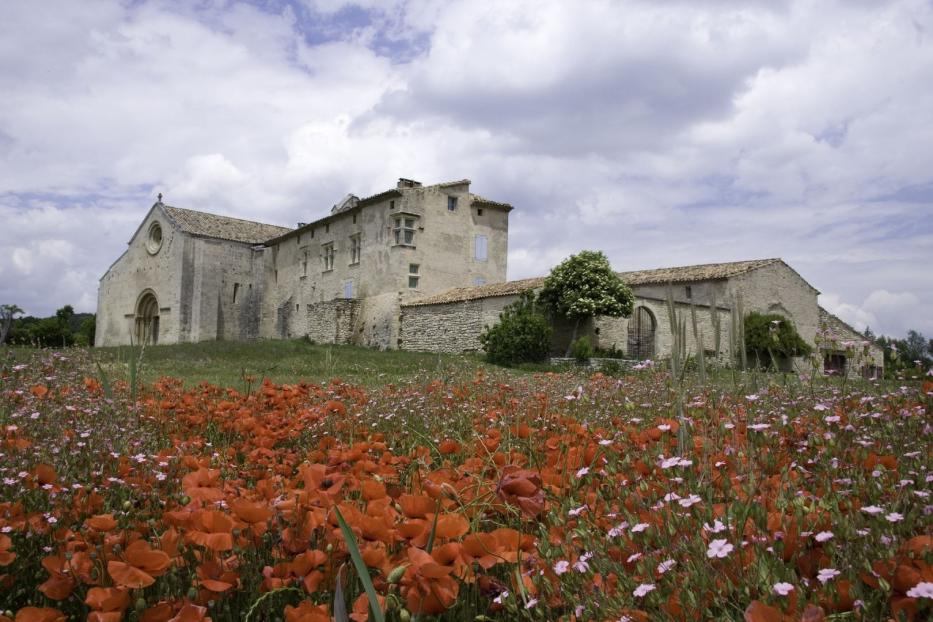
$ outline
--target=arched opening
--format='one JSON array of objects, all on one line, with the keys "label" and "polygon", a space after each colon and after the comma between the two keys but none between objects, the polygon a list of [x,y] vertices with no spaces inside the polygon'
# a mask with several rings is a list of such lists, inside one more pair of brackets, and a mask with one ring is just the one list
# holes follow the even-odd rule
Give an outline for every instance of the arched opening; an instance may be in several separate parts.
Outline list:
[{"label": "arched opening", "polygon": [[159,308],[157,300],[155,296],[152,292],[146,292],[140,299],[137,305],[137,309],[135,319],[135,333],[136,343],[141,345],[148,344],[157,344],[159,333]]},{"label": "arched opening", "polygon": [[655,354],[655,341],[656,323],[653,314],[645,307],[641,306],[636,308],[628,324],[627,351],[629,357],[640,360],[653,358]]}]

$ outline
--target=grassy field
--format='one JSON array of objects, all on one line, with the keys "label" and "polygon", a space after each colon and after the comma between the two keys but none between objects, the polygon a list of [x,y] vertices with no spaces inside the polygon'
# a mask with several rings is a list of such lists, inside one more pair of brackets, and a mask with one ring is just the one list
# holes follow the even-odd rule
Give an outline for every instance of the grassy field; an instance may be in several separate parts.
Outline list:
[{"label": "grassy field", "polygon": [[535,373],[485,366],[478,358],[364,350],[294,342],[216,343],[146,348],[136,391],[126,382],[140,353],[128,350],[0,350],[0,622],[87,620],[136,622],[270,620],[289,622],[441,621],[616,622],[719,620],[782,622],[833,620],[929,620],[933,611],[933,463],[929,450],[933,381],[900,385],[717,370],[703,384],[695,374],[675,383],[662,365],[604,375],[582,371]]},{"label": "grassy field", "polygon": [[92,354],[112,377],[126,379],[133,358],[140,360],[141,382],[150,383],[164,376],[182,379],[188,386],[203,382],[243,390],[250,377],[254,386],[266,377],[277,384],[291,384],[302,382],[324,384],[335,378],[351,384],[372,387],[438,378],[448,379],[472,372],[485,365],[479,356],[382,351],[351,346],[313,344],[303,339],[284,341],[227,342],[221,341],[148,347],[144,349],[127,347],[93,349]]}]

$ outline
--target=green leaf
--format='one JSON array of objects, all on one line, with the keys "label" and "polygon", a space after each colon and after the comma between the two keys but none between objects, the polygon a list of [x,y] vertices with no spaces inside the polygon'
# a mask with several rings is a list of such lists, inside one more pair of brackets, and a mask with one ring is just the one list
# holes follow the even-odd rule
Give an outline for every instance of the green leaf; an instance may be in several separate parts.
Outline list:
[{"label": "green leaf", "polygon": [[334,506],[334,510],[354,566],[366,592],[373,618],[377,622],[385,622],[384,614],[380,607],[376,592],[367,568],[363,560],[357,543],[354,534],[342,515],[338,507]]}]

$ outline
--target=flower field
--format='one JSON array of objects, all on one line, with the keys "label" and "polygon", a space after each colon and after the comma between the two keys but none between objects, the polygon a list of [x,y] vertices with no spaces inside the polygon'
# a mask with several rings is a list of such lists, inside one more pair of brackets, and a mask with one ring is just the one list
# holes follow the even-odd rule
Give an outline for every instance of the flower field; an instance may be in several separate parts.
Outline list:
[{"label": "flower field", "polygon": [[479,371],[467,382],[433,380],[365,389],[334,381],[326,386],[262,384],[240,392],[204,384],[190,389],[168,377],[141,389],[135,404],[125,383],[109,387],[79,351],[36,353],[30,360],[0,362],[0,621],[106,621],[285,620],[292,622],[388,620],[550,620],[585,621],[710,620],[929,620],[933,611],[932,382],[898,388],[836,383],[712,386],[688,391],[680,419],[668,375],[647,368],[622,378],[549,374],[519,377]]}]

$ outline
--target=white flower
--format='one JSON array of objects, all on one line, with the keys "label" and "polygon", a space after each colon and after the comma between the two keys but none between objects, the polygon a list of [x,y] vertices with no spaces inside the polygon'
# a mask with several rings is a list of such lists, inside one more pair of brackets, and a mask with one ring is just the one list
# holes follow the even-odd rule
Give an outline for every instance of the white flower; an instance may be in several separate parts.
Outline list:
[{"label": "white flower", "polygon": [[725,539],[715,539],[710,542],[707,552],[707,557],[712,558],[726,558],[735,547]]},{"label": "white flower", "polygon": [[815,540],[818,542],[824,542],[829,540],[833,538],[834,536],[833,532],[829,531],[823,531],[815,535]]},{"label": "white flower", "polygon": [[655,589],[655,584],[640,584],[633,592],[633,596],[639,598],[643,597]]},{"label": "white flower", "polygon": [[829,581],[842,573],[834,568],[826,568],[819,570],[817,578],[821,583],[825,585]]},{"label": "white flower", "polygon": [[871,515],[876,515],[882,513],[884,510],[878,506],[870,505],[862,508],[861,507],[861,511],[867,513]]},{"label": "white flower", "polygon": [[680,499],[678,502],[682,507],[687,508],[691,507],[693,505],[701,502],[701,498],[696,494],[691,494],[688,498]]},{"label": "white flower", "polygon": [[587,467],[581,467],[576,473],[576,478],[581,478],[589,473],[589,468]]},{"label": "white flower", "polygon": [[933,599],[933,582],[921,582],[916,585],[906,592],[906,596],[913,598],[920,598]]},{"label": "white flower", "polygon": [[782,596],[787,596],[790,592],[794,590],[794,586],[792,584],[784,582],[778,582],[773,585],[773,590],[775,594]]},{"label": "white flower", "polygon": [[554,565],[553,569],[556,575],[560,575],[567,572],[570,567],[570,563],[565,560],[560,560]]},{"label": "white flower", "polygon": [[703,525],[703,529],[712,533],[719,533],[727,529],[726,527],[720,520],[716,519],[712,526],[705,524]]},{"label": "white flower", "polygon": [[638,533],[644,531],[649,528],[649,524],[647,523],[638,523],[631,528],[632,533]]},{"label": "white flower", "polygon": [[676,565],[676,561],[672,559],[669,559],[662,562],[658,565],[657,570],[658,574],[663,574],[669,570]]},{"label": "white flower", "polygon": [[897,512],[892,512],[886,515],[885,514],[885,519],[889,522],[893,523],[900,522],[904,517],[903,515]]}]

